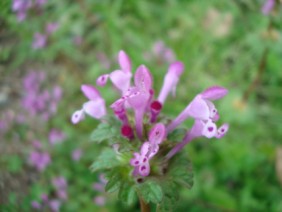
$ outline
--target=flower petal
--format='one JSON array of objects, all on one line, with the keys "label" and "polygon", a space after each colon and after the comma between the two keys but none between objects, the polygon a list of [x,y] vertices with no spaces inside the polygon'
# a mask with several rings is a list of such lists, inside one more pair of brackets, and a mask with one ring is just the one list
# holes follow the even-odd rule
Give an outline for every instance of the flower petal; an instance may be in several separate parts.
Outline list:
[{"label": "flower petal", "polygon": [[216,138],[221,138],[226,134],[229,129],[229,124],[226,123],[222,125],[217,131]]},{"label": "flower petal", "polygon": [[81,90],[84,94],[89,100],[93,100],[100,99],[101,97],[99,92],[94,86],[90,85],[82,85],[81,88]]},{"label": "flower petal", "polygon": [[148,176],[150,172],[150,165],[148,162],[143,164],[139,167],[139,174],[142,176]]},{"label": "flower petal", "polygon": [[110,78],[115,87],[119,89],[122,93],[126,92],[130,85],[131,74],[130,73],[126,73],[120,70],[115,70],[117,71],[113,71],[110,75]]},{"label": "flower petal", "polygon": [[84,119],[85,115],[84,116],[84,111],[82,110],[77,110],[79,111],[74,112],[71,118],[71,120],[73,124],[77,124],[79,122]]},{"label": "flower petal", "polygon": [[94,118],[99,119],[101,119],[106,113],[105,103],[103,99],[98,99],[94,101],[89,101],[83,104],[83,109],[86,113]]},{"label": "flower petal", "polygon": [[206,138],[211,138],[215,136],[217,133],[217,128],[215,124],[210,120],[205,124],[205,125],[202,132],[203,136],[208,137]]},{"label": "flower petal", "polygon": [[208,88],[199,95],[201,95],[203,99],[214,100],[216,100],[222,98],[226,95],[228,94],[228,90],[225,88],[218,86],[213,86]]},{"label": "flower petal", "polygon": [[142,91],[149,91],[151,89],[152,85],[152,77],[150,72],[147,68],[146,66],[142,65],[138,67],[134,76],[134,82],[136,86],[136,87]]},{"label": "flower petal", "polygon": [[130,59],[126,53],[122,50],[119,53],[119,54],[118,58],[120,66],[122,70],[122,71],[127,72],[131,72],[131,63]]},{"label": "flower petal", "polygon": [[189,105],[187,108],[188,109],[185,109],[188,114],[195,119],[209,120],[208,119],[210,114],[209,109],[205,101],[198,95],[194,99]]},{"label": "flower petal", "polygon": [[149,142],[153,144],[160,144],[164,139],[166,134],[166,130],[164,125],[165,124],[159,123],[157,124],[153,127],[149,133]]},{"label": "flower petal", "polygon": [[96,81],[96,83],[97,85],[102,87],[105,86],[106,82],[107,83],[109,76],[109,74],[105,74],[100,76],[99,76]]}]

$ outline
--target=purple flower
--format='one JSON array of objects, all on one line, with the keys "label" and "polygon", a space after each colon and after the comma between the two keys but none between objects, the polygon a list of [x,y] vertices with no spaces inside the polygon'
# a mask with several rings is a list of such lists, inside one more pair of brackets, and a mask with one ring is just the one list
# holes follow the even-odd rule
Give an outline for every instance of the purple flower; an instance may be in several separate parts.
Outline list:
[{"label": "purple flower", "polygon": [[67,183],[65,178],[62,176],[58,176],[60,177],[53,178],[52,182],[53,186],[57,189],[63,189],[61,188],[65,189],[67,187]]},{"label": "purple flower", "polygon": [[41,209],[41,204],[37,201],[32,201],[31,204],[32,208],[37,209]]},{"label": "purple flower", "polygon": [[49,133],[49,140],[50,144],[54,145],[59,143],[63,142],[66,136],[65,135],[63,132],[57,129],[51,129],[51,131]]},{"label": "purple flower", "polygon": [[36,168],[37,170],[41,172],[45,170],[48,165],[51,161],[51,159],[49,153],[45,152],[40,152],[34,151],[32,152],[31,152],[29,156],[29,160],[30,164]]},{"label": "purple flower", "polygon": [[[156,165],[165,166],[167,161],[183,148],[189,142],[198,137],[214,138],[220,138],[224,136],[230,127],[227,123],[218,128],[216,123],[219,119],[219,114],[213,102],[224,97],[229,92],[225,88],[218,86],[211,87],[198,94],[177,117],[166,126],[162,123],[155,124],[147,135],[147,131],[150,126],[159,120],[168,120],[158,116],[161,111],[167,97],[170,93],[175,94],[176,87],[184,69],[183,63],[178,61],[171,64],[165,77],[163,86],[157,99],[154,98],[153,80],[149,69],[144,65],[140,65],[137,69],[134,75],[134,84],[131,86],[131,63],[129,58],[124,51],[119,51],[119,61],[120,69],[108,74],[101,75],[96,82],[99,86],[104,86],[109,78],[114,85],[121,93],[121,97],[115,101],[110,106],[116,117],[122,122],[120,132],[122,136],[133,142],[136,135],[142,143],[138,151],[134,152],[129,164],[133,167],[132,175],[135,177],[145,177],[150,175],[151,165]],[[105,104],[99,93],[93,86],[87,85],[83,85],[82,90],[84,94],[90,101],[84,104],[82,109],[74,113],[72,119],[73,123],[77,123],[84,118],[85,112],[98,119],[102,117],[105,113]],[[166,144],[160,145],[165,139],[167,135],[188,118],[194,119],[194,124],[191,129],[187,131],[185,136],[182,141],[178,143],[169,151],[165,148],[160,151],[158,150],[164,146],[168,147],[172,146]],[[104,191],[104,183],[97,183],[93,185],[95,190]],[[120,143],[112,145],[117,155],[123,155],[119,151]],[[153,161],[150,160],[156,155],[159,157],[163,156],[164,161],[160,162],[159,158]],[[164,48],[161,43],[155,48],[156,53]],[[134,113],[134,120],[129,115]],[[168,55],[172,54],[168,50]],[[155,163],[150,165],[150,161]],[[167,156],[161,154],[167,153]]]},{"label": "purple flower", "polygon": [[40,7],[41,7],[46,4],[48,0],[35,0],[35,4]]},{"label": "purple flower", "polygon": [[228,90],[222,87],[218,86],[214,86],[207,89],[203,92],[197,95],[189,105],[167,126],[167,131],[170,132],[172,131],[185,120],[190,117],[195,119],[199,119],[204,121],[207,122],[208,120],[217,121],[219,117],[218,113],[214,105],[211,101],[212,100],[216,100],[221,98],[225,96],[228,92]]},{"label": "purple flower", "polygon": [[26,17],[26,14],[28,10],[32,7],[32,1],[30,0],[13,0],[12,6],[12,10],[17,13],[17,17],[19,22],[23,21]]},{"label": "purple flower", "polygon": [[172,50],[165,45],[163,41],[158,41],[153,44],[151,52],[146,52],[145,54],[145,58],[148,60],[152,60],[150,59],[154,58],[160,63],[171,63],[175,61],[175,54]]},{"label": "purple flower", "polygon": [[47,36],[44,34],[38,33],[38,32],[34,34],[34,40],[33,38],[32,48],[35,49],[40,49],[45,47],[47,43]]},{"label": "purple flower", "polygon": [[104,206],[106,201],[106,198],[103,196],[96,196],[94,199],[94,203],[99,206]]},{"label": "purple flower", "polygon": [[48,204],[50,208],[53,212],[58,212],[60,208],[61,204],[61,202],[59,200],[55,199],[51,200],[50,200]]},{"label": "purple flower", "polygon": [[177,61],[177,62],[172,63],[169,67],[167,74],[165,76],[163,86],[159,95],[158,100],[163,105],[167,97],[170,92],[175,96],[176,88],[177,85],[180,77],[182,75],[184,68],[184,64],[181,62]]},{"label": "purple flower", "polygon": [[136,152],[133,155],[135,156],[130,160],[130,164],[134,167],[135,167],[134,171],[134,175],[148,176],[150,172],[150,167],[149,160],[158,152],[159,148],[159,144],[164,140],[166,133],[165,127],[163,124],[159,123],[153,127],[149,133],[149,141],[143,143],[143,144],[140,150],[140,153]]},{"label": "purple flower", "polygon": [[80,149],[75,149],[72,153],[71,158],[72,156],[72,160],[76,161],[80,160],[82,154],[82,150]]},{"label": "purple flower", "polygon": [[89,100],[88,102],[84,103],[82,109],[77,111],[74,113],[73,114],[71,119],[73,124],[77,124],[79,122],[84,119],[85,113],[91,116],[96,119],[100,119],[105,115],[106,115],[105,101],[104,100],[100,95],[99,91],[94,87],[90,85],[83,85],[82,84],[81,89],[84,94]]},{"label": "purple flower", "polygon": [[56,22],[50,22],[52,23],[48,23],[46,26],[45,30],[47,35],[51,35],[52,34],[56,31],[57,31],[58,27],[59,29],[59,24]]},{"label": "purple flower", "polygon": [[96,82],[98,86],[104,86],[109,78],[117,89],[121,91],[123,95],[126,91],[127,91],[130,85],[130,81],[132,76],[131,71],[131,63],[130,59],[127,54],[123,51],[120,51],[119,54],[118,59],[120,66],[121,70],[116,70],[109,74],[102,75],[99,77],[98,78]]},{"label": "purple flower", "polygon": [[269,15],[270,13],[273,9],[275,5],[275,0],[266,0],[264,4],[261,9],[262,13],[265,15]]}]

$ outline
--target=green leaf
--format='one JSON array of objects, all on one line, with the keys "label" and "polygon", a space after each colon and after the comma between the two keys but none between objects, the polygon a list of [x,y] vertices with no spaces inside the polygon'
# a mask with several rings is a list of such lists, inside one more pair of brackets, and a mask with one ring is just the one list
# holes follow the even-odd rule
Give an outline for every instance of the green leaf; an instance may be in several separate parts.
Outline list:
[{"label": "green leaf", "polygon": [[110,193],[115,191],[119,189],[121,185],[121,179],[122,179],[120,175],[120,174],[115,171],[111,177],[109,179],[105,187],[105,191],[106,191]]},{"label": "green leaf", "polygon": [[176,204],[179,198],[179,186],[171,180],[166,180],[161,183],[163,193],[163,197],[162,201],[158,204],[157,208],[157,212],[166,212],[173,211],[174,207],[175,209],[175,204]]},{"label": "green leaf", "polygon": [[141,195],[145,202],[149,203],[150,202],[157,204],[158,203],[162,201],[163,195],[162,189],[160,185],[155,181],[149,181],[149,180],[140,185],[138,189],[139,189]]},{"label": "green leaf", "polygon": [[110,169],[119,165],[119,160],[117,160],[116,154],[112,149],[108,148],[106,148],[92,164],[90,168],[92,171],[96,171],[106,169]]},{"label": "green leaf", "polygon": [[130,184],[126,182],[122,184],[119,191],[118,197],[120,200],[128,205],[132,205],[136,200],[136,193],[134,188],[133,185]]},{"label": "green leaf", "polygon": [[111,139],[117,136],[119,133],[113,126],[107,123],[102,123],[92,132],[91,136],[91,140],[95,142],[100,143],[103,141]]},{"label": "green leaf", "polygon": [[169,165],[169,172],[168,174],[173,180],[174,181],[179,184],[186,187],[186,188],[191,189],[193,185],[193,175],[191,162],[186,158],[179,156],[181,157],[175,157],[171,162]]}]

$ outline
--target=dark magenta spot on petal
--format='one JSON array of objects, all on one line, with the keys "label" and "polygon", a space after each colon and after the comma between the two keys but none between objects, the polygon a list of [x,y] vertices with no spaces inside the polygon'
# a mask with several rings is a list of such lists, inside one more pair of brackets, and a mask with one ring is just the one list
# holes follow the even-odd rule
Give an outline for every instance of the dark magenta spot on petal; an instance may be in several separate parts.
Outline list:
[{"label": "dark magenta spot on petal", "polygon": [[139,161],[137,161],[133,164],[138,165],[139,163]]},{"label": "dark magenta spot on petal", "polygon": [[212,132],[214,128],[212,127],[208,127],[208,131],[211,132]]},{"label": "dark magenta spot on petal", "polygon": [[221,132],[224,132],[226,130],[222,129],[221,128]]},{"label": "dark magenta spot on petal", "polygon": [[146,162],[147,160],[147,158],[145,158],[144,157],[143,162]]},{"label": "dark magenta spot on petal", "polygon": [[141,167],[141,171],[143,171],[147,169],[145,168],[147,167],[143,166]]},{"label": "dark magenta spot on petal", "polygon": [[153,103],[152,101],[151,107],[153,110],[160,111],[162,108],[162,104],[160,102],[156,101],[154,101]]}]

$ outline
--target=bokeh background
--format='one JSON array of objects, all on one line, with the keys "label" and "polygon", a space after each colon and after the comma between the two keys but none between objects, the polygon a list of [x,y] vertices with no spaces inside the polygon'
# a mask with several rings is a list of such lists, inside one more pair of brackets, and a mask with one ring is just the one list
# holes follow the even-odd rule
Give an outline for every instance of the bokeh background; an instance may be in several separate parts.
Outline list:
[{"label": "bokeh background", "polygon": [[[89,118],[75,126],[69,121],[73,112],[80,108],[85,99],[80,90],[80,84],[95,84],[97,76],[119,68],[115,57],[122,48],[131,58],[134,68],[143,63],[152,71],[156,93],[160,90],[169,63],[180,59],[185,65],[185,71],[180,80],[175,98],[170,97],[164,107],[163,112],[172,117],[178,114],[192,99],[195,95],[211,85],[220,85],[229,89],[229,95],[216,103],[223,121],[230,123],[230,130],[222,140],[200,138],[188,145],[185,149],[193,164],[194,174],[194,187],[190,190],[180,189],[181,198],[175,211],[282,211],[282,109],[282,14],[281,1],[277,0],[268,11],[261,11],[267,0],[232,0],[228,1],[216,0],[157,0],[153,1],[115,0],[24,0],[25,6],[21,5],[20,0],[1,0],[0,5],[0,211],[32,211],[39,207],[54,211],[138,211],[138,205],[126,206],[116,201],[116,194],[106,194],[103,190],[104,182],[100,174],[90,172],[89,167],[102,147],[92,143],[89,136],[99,121]],[[109,106],[118,95],[108,86],[100,89]],[[184,122],[187,127],[191,126],[191,122]]]}]

